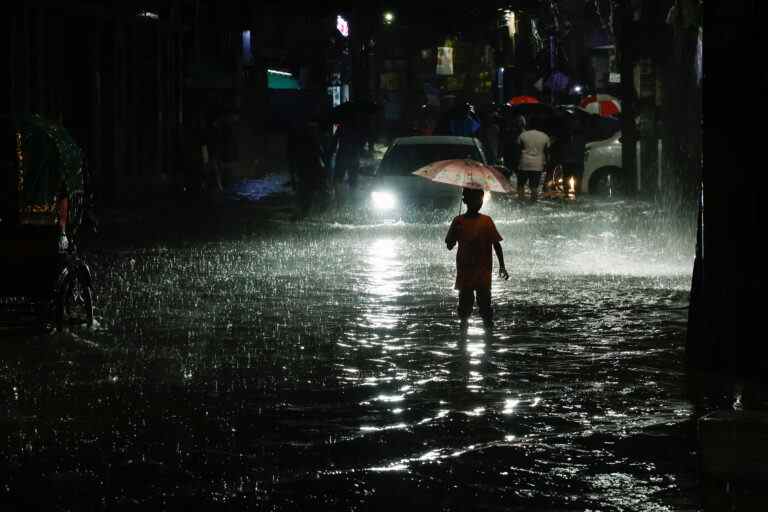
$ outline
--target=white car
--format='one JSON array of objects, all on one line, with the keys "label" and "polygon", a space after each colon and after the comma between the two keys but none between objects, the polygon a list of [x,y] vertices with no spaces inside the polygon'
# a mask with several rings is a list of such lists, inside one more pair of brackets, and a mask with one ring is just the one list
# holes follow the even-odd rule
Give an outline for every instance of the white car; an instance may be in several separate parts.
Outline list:
[{"label": "white car", "polygon": [[621,132],[617,132],[609,139],[590,142],[585,145],[584,171],[577,189],[582,193],[597,195],[606,195],[611,196],[626,189],[631,177],[622,169],[622,153]]},{"label": "white car", "polygon": [[[435,161],[454,159],[470,159],[486,164],[486,158],[479,140],[475,138],[452,136],[413,136],[395,139],[383,157],[376,171],[369,199],[369,203],[373,210],[382,215],[401,212],[404,207],[453,208],[460,204],[461,189],[450,185],[432,182],[424,178],[411,174],[416,170]],[[490,194],[486,193],[487,200]]]}]

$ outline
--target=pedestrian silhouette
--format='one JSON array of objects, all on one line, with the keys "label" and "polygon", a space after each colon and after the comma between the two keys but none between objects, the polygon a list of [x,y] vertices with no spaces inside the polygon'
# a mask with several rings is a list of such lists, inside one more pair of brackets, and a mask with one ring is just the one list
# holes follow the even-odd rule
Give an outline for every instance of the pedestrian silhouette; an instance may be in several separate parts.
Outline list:
[{"label": "pedestrian silhouette", "polygon": [[317,195],[323,184],[325,176],[325,167],[323,151],[317,122],[307,121],[297,127],[290,135],[288,156],[291,176],[294,187],[296,200],[296,218],[303,218],[307,216],[316,200]]},{"label": "pedestrian silhouette", "polygon": [[357,185],[360,163],[367,134],[363,127],[364,119],[359,115],[349,119],[341,124],[336,134],[336,154],[333,178],[337,207],[341,206],[345,179],[350,192],[355,192]]},{"label": "pedestrian silhouette", "polygon": [[518,139],[520,135],[526,128],[526,121],[524,116],[520,115],[515,116],[507,119],[502,133],[501,154],[504,166],[512,173],[516,172],[519,161],[519,144]]},{"label": "pedestrian silhouette", "polygon": [[488,163],[491,165],[496,165],[498,161],[500,136],[500,128],[498,124],[496,114],[492,109],[484,113],[481,119],[481,125],[478,135],[483,145]]},{"label": "pedestrian silhouette", "polygon": [[520,147],[520,156],[517,168],[517,195],[519,200],[524,199],[526,183],[530,191],[530,199],[533,204],[538,200],[538,195],[541,178],[548,160],[551,143],[550,137],[538,128],[540,124],[538,118],[532,118],[529,123],[530,127],[522,132],[518,138],[518,143]]},{"label": "pedestrian silhouette", "polygon": [[499,275],[505,279],[509,278],[504,262],[503,253],[500,243],[503,239],[499,234],[491,217],[478,212],[483,204],[483,190],[465,188],[463,192],[463,201],[467,206],[467,212],[454,218],[445,239],[449,251],[458,243],[456,262],[457,269],[455,287],[459,293],[458,313],[462,329],[466,328],[476,297],[480,314],[487,328],[493,326],[493,312],[491,300],[492,250],[496,253],[499,265]]}]

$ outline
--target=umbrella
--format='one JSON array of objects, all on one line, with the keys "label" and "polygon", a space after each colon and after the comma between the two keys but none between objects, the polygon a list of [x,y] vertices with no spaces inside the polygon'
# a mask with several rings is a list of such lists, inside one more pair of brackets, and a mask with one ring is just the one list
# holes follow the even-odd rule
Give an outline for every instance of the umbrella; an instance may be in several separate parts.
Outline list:
[{"label": "umbrella", "polygon": [[34,215],[51,215],[55,208],[55,199],[62,191],[66,192],[70,202],[70,226],[77,226],[81,220],[82,212],[79,202],[72,200],[84,193],[83,154],[67,130],[61,125],[37,114],[22,114],[13,119],[17,135],[19,176],[19,196],[20,206],[26,213]]},{"label": "umbrella", "polygon": [[579,106],[583,108],[588,112],[601,115],[602,116],[617,116],[621,110],[621,106],[619,100],[612,96],[605,94],[588,95],[581,101]]},{"label": "umbrella", "polygon": [[514,105],[508,105],[503,109],[503,113],[507,116],[512,116],[523,115],[528,121],[532,117],[543,118],[556,117],[559,113],[556,108],[551,105],[544,103],[521,103]]},{"label": "umbrella", "polygon": [[588,142],[596,140],[602,140],[610,138],[615,133],[621,130],[620,120],[614,117],[602,116],[598,114],[594,114],[581,107],[578,107],[568,111],[569,114],[580,123],[585,133],[586,139]]},{"label": "umbrella", "polygon": [[510,99],[507,103],[507,105],[511,106],[523,104],[535,104],[541,102],[537,98],[530,96],[515,96]]},{"label": "umbrella", "polygon": [[423,177],[431,181],[463,188],[468,188],[507,193],[512,192],[513,188],[508,180],[500,171],[495,168],[470,159],[453,159],[433,162],[416,170],[412,174]]},{"label": "umbrella", "polygon": [[335,123],[356,122],[367,117],[375,115],[380,109],[380,105],[370,100],[362,99],[345,102],[333,108],[330,114],[330,120]]}]

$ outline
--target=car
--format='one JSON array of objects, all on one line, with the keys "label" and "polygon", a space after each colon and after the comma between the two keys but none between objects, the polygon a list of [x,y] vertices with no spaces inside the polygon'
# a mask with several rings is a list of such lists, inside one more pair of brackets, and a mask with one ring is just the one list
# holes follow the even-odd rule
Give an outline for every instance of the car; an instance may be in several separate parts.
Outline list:
[{"label": "car", "polygon": [[578,190],[582,193],[598,196],[611,196],[627,191],[631,183],[631,176],[622,169],[622,151],[621,132],[616,132],[608,139],[590,142],[585,145],[584,170],[579,182]]},{"label": "car", "polygon": [[[401,213],[404,208],[454,208],[460,204],[461,189],[447,184],[436,183],[412,174],[416,170],[435,161],[454,159],[471,159],[487,165],[487,160],[480,141],[472,137],[432,135],[403,137],[395,139],[387,150],[375,172],[369,199],[369,205],[374,211],[383,216]],[[486,201],[490,199],[490,193],[486,193]]]}]

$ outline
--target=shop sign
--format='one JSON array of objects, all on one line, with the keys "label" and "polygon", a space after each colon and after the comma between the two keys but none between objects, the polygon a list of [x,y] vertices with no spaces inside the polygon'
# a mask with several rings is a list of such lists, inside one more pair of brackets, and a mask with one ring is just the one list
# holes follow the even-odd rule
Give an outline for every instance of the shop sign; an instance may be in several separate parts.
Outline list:
[{"label": "shop sign", "polygon": [[342,36],[347,37],[349,36],[349,24],[341,15],[337,15],[336,26],[337,29]]}]

